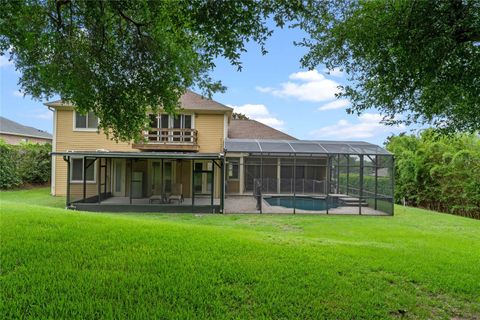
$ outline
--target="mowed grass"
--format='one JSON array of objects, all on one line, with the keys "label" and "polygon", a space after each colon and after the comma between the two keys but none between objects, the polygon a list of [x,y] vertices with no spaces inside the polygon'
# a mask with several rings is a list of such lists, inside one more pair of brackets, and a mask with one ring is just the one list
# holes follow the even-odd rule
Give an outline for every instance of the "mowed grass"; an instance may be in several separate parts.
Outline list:
[{"label": "mowed grass", "polygon": [[49,197],[47,189],[1,192],[1,305],[1,318],[131,318],[179,319],[194,318],[232,318],[359,319],[411,318],[480,319],[480,221],[416,209],[397,207],[395,217],[284,215],[222,215],[89,213],[63,210],[63,199]]}]

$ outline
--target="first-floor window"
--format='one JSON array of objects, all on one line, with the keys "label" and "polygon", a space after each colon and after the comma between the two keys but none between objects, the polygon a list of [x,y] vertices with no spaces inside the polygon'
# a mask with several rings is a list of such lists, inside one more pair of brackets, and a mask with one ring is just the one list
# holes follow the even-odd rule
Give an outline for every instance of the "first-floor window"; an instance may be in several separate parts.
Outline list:
[{"label": "first-floor window", "polygon": [[231,180],[239,179],[239,159],[229,159],[228,162],[228,178]]},{"label": "first-floor window", "polygon": [[[71,182],[83,182],[84,176],[84,158],[71,158]],[[85,159],[86,168],[85,172],[86,182],[95,182],[95,159]]]}]

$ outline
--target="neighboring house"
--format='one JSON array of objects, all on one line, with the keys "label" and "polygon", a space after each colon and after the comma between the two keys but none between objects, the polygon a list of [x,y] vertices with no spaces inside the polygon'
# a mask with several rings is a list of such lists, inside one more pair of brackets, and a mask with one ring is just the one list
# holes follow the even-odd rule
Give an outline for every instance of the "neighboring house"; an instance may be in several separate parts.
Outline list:
[{"label": "neighboring house", "polygon": [[3,117],[0,117],[0,139],[4,140],[7,144],[17,145],[23,142],[28,142],[44,144],[45,143],[52,143],[52,136],[50,133],[31,127],[23,125]]},{"label": "neighboring house", "polygon": [[388,152],[377,146],[362,142],[303,141],[254,120],[232,120],[232,108],[187,90],[181,98],[181,108],[175,116],[164,113],[149,114],[150,128],[139,128],[145,140],[137,142],[116,142],[108,138],[98,127],[98,118],[92,113],[83,115],[75,111],[75,107],[62,101],[45,103],[54,113],[54,125],[52,173],[52,195],[67,195],[67,207],[84,210],[105,211],[208,212],[306,212],[331,212],[379,214],[393,214],[393,190],[363,189],[363,166],[376,170],[386,167],[392,178],[393,158]]}]

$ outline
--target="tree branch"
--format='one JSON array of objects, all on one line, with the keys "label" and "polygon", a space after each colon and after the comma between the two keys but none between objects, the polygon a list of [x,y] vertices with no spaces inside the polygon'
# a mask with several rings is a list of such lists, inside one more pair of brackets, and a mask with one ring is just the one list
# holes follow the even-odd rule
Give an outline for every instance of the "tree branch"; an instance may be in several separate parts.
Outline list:
[{"label": "tree branch", "polygon": [[56,6],[57,20],[56,18],[57,26],[57,30],[59,31],[62,29],[63,25],[63,23],[61,13],[61,6],[69,3],[71,1],[69,0],[57,0],[56,2]]},{"label": "tree branch", "polygon": [[137,32],[141,37],[141,31],[140,29],[141,27],[146,25],[145,23],[137,22],[130,17],[125,14],[121,9],[117,9],[117,10],[121,17],[125,19],[127,21],[131,23],[136,27],[137,31]]}]

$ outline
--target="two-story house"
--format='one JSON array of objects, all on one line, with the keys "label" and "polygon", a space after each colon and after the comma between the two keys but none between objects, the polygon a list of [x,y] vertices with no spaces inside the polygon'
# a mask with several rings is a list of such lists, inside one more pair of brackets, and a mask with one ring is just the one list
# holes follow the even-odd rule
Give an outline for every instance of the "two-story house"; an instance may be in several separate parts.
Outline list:
[{"label": "two-story house", "polygon": [[[233,120],[231,108],[187,90],[181,98],[181,108],[175,116],[164,113],[149,114],[150,128],[140,128],[145,139],[140,142],[115,142],[98,128],[98,119],[93,113],[83,114],[76,111],[74,106],[63,101],[45,103],[54,114],[52,177],[51,195],[67,196],[67,208],[96,211],[211,212],[306,212],[382,214],[393,214],[393,190],[390,183],[393,179],[393,157],[382,148],[365,142],[303,141],[254,120]],[[374,174],[372,183],[372,172],[387,171],[387,177]]]}]

